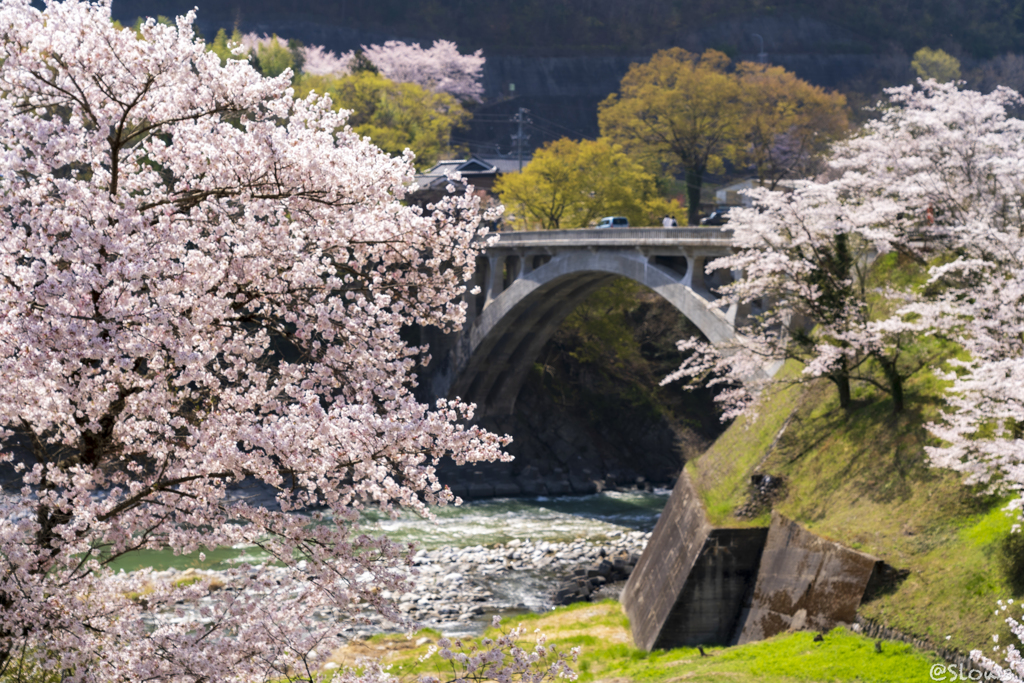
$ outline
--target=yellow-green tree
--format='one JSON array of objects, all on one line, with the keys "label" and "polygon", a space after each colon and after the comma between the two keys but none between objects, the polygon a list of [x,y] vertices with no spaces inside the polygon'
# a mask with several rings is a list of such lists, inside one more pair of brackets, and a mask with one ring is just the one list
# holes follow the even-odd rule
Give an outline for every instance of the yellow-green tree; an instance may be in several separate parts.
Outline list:
[{"label": "yellow-green tree", "polygon": [[281,41],[275,33],[268,43],[259,43],[257,50],[257,57],[261,73],[269,77],[276,77],[286,70],[295,66],[294,57],[286,42]]},{"label": "yellow-green tree", "polygon": [[823,154],[831,143],[846,132],[849,126],[845,96],[837,92],[830,92],[806,82],[782,67],[752,62],[737,63],[735,72],[741,87],[741,96],[744,106],[748,160],[755,166],[762,185],[774,189],[782,178],[805,176],[811,172],[815,160]]},{"label": "yellow-green tree", "polygon": [[599,119],[602,135],[608,136],[649,165],[655,164],[669,172],[685,171],[689,224],[695,224],[699,216],[700,192],[705,172],[722,172],[725,161],[755,166],[761,180],[774,187],[782,178],[802,175],[812,169],[812,163],[848,126],[845,98],[807,83],[781,67],[748,62],[733,65],[725,55],[712,49],[698,56],[676,47],[656,53],[647,64],[633,64],[622,82],[619,93],[611,95],[599,106]]},{"label": "yellow-green tree", "polygon": [[407,147],[416,153],[415,165],[420,169],[432,166],[439,158],[451,152],[450,136],[453,129],[463,124],[469,117],[469,113],[449,94],[431,92],[413,83],[395,83],[374,72],[363,70],[341,77],[301,74],[296,80],[294,85],[297,97],[304,97],[311,91],[330,95],[335,107],[351,110],[349,125],[360,135],[370,137],[377,146],[393,155],[401,154]]},{"label": "yellow-green tree", "polygon": [[941,83],[961,79],[960,62],[953,56],[940,49],[934,50],[928,47],[923,47],[913,54],[911,66],[922,79],[933,79]]},{"label": "yellow-green tree", "polygon": [[632,64],[621,84],[619,93],[611,95],[600,104],[598,113],[601,134],[620,144],[630,153],[636,155],[652,168],[656,166],[670,172],[685,170],[689,224],[698,223],[700,196],[704,173],[723,171],[723,160],[739,158],[745,147],[745,106],[738,79],[729,71],[730,61],[725,54],[711,49],[699,56],[676,47],[656,53],[647,64]]},{"label": "yellow-green tree", "polygon": [[226,64],[227,60],[232,59],[245,59],[245,56],[235,55],[232,51],[232,47],[241,44],[242,38],[242,34],[236,26],[230,37],[224,28],[219,29],[213,41],[207,45],[207,49],[215,53],[220,57],[222,64]]},{"label": "yellow-green tree", "polygon": [[556,229],[581,227],[605,215],[620,215],[628,217],[632,225],[660,225],[663,216],[681,213],[682,209],[677,202],[664,199],[657,192],[655,177],[617,145],[606,139],[574,141],[564,138],[546,145],[535,153],[532,160],[521,172],[501,176],[495,184],[495,191],[518,228]]}]

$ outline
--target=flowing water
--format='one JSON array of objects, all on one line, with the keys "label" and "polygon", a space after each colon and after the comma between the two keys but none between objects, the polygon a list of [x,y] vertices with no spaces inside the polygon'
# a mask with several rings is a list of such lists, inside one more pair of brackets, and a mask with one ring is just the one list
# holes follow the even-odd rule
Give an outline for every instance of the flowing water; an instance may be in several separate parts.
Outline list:
[{"label": "flowing water", "polygon": [[[508,616],[551,609],[554,588],[577,568],[592,566],[604,556],[637,551],[643,544],[644,533],[652,530],[668,497],[668,490],[650,492],[611,492],[582,496],[493,499],[436,509],[433,521],[406,514],[395,519],[368,511],[361,521],[366,532],[386,535],[396,541],[416,544],[422,549],[417,555],[418,577],[405,595],[383,595],[394,600],[402,611],[419,610],[409,616],[422,623],[432,625],[451,635],[480,633],[495,612]],[[198,555],[176,556],[167,551],[136,552],[122,558],[113,568],[130,571],[144,567],[183,570],[191,568],[217,571],[241,562],[257,564],[266,560],[252,547],[206,549],[202,561]],[[351,636],[364,636],[396,628],[372,613],[364,627],[340,620],[341,630]],[[188,615],[154,614],[153,621],[198,618],[198,611]]]},{"label": "flowing water", "polygon": [[[651,531],[667,500],[669,491],[657,490],[653,492],[635,491],[611,492],[582,496],[503,498],[468,502],[458,506],[435,508],[436,519],[431,521],[407,514],[393,520],[373,511],[364,515],[365,530],[385,534],[395,541],[412,542],[429,549],[445,546],[464,547],[505,543],[514,539],[540,541],[564,541],[582,538],[600,540],[617,531],[628,530]],[[218,548],[205,550],[205,560],[200,561],[198,553],[178,557],[167,551],[142,551],[130,554],[113,564],[113,568],[129,571],[142,567],[219,569],[240,562],[259,562],[262,558],[251,548]]]},{"label": "flowing water", "polygon": [[668,497],[667,489],[653,492],[634,491],[611,492],[582,496],[515,498],[502,498],[468,502],[458,507],[436,508],[436,520],[429,522],[409,515],[392,520],[371,513],[366,516],[371,525],[396,541],[414,542],[428,549],[443,546],[459,547],[505,543],[514,539],[540,541],[566,541],[580,538],[599,539],[622,529],[651,531]]}]

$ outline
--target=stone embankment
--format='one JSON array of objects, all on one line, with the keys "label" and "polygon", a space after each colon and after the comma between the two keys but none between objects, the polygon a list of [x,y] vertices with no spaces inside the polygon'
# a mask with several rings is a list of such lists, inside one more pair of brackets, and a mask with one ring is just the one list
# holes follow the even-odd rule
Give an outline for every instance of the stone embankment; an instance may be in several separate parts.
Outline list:
[{"label": "stone embankment", "polygon": [[604,557],[589,567],[575,569],[571,576],[562,581],[559,585],[553,599],[555,605],[568,605],[576,602],[595,601],[613,597],[618,598],[628,579],[640,558],[640,553],[622,552]]},{"label": "stone embankment", "polygon": [[[633,567],[651,534],[637,531],[613,532],[607,540],[580,539],[564,542],[516,540],[490,547],[443,547],[430,550],[422,549],[414,555],[410,591],[403,593],[384,592],[384,597],[395,602],[400,611],[425,626],[436,627],[453,634],[481,631],[488,622],[488,614],[546,610],[554,606],[560,579],[566,575],[601,576],[603,569]],[[339,631],[354,638],[394,629],[394,625],[373,612],[362,614],[362,623],[341,620],[342,615],[322,614],[323,618],[339,619]],[[185,579],[195,576],[209,578],[214,590],[231,590],[231,575],[226,572],[169,569],[154,575]],[[152,625],[201,622],[200,610],[214,600],[206,598],[187,610],[152,615]],[[609,569],[598,583],[604,585],[614,573]],[[278,568],[261,568],[260,571],[285,572]],[[596,591],[590,590],[581,599],[586,599]]]}]

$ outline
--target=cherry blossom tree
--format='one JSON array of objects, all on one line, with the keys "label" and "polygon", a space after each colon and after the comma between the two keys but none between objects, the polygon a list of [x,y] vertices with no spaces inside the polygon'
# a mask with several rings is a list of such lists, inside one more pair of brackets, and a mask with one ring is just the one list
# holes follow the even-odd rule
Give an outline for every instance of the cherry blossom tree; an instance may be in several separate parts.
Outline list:
[{"label": "cherry blossom tree", "polygon": [[[484,90],[480,81],[485,60],[480,49],[471,54],[461,54],[456,43],[437,39],[430,48],[424,49],[418,43],[410,44],[400,41],[388,41],[383,45],[362,46],[361,54],[387,79],[396,83],[413,83],[436,93],[446,93],[462,101],[480,101]],[[303,61],[301,71],[310,75],[339,77],[351,74],[356,58],[355,50],[338,55],[317,44],[296,48]],[[275,45],[276,37],[251,33],[242,36],[241,42],[247,52],[262,55],[264,51],[269,52]]]},{"label": "cherry blossom tree", "polygon": [[[965,484],[983,484],[987,491],[1017,494],[1007,509],[1018,514],[1024,509],[1024,394],[1020,393],[1024,374],[1024,215],[1024,122],[1007,114],[1007,109],[1020,107],[1021,97],[1016,92],[1000,88],[986,95],[935,84],[919,92],[903,90],[899,95],[905,103],[902,123],[905,154],[921,170],[904,176],[901,193],[921,195],[918,206],[926,204],[950,253],[945,262],[931,268],[931,284],[938,294],[909,309],[958,341],[968,357],[951,360],[945,410],[941,419],[928,427],[943,443],[927,449],[932,464],[965,473]],[[1015,673],[1020,674],[1019,656],[1015,665],[1008,650],[1007,657]]]},{"label": "cherry blossom tree", "polygon": [[708,275],[738,273],[743,276],[717,287],[723,302],[735,310],[736,338],[716,348],[696,340],[681,341],[679,349],[689,353],[681,368],[664,380],[706,380],[731,386],[715,399],[724,404],[723,421],[746,411],[765,387],[772,383],[771,368],[786,360],[795,360],[804,365],[800,381],[825,377],[836,386],[841,408],[851,407],[853,381],[868,382],[891,394],[894,412],[903,410],[903,380],[927,364],[906,350],[923,332],[922,322],[909,316],[891,316],[892,302],[911,295],[879,284],[870,273],[875,256],[909,249],[910,245],[889,226],[902,208],[895,202],[874,202],[868,211],[854,190],[860,185],[847,177],[831,182],[800,181],[791,193],[758,189],[750,192],[756,207],[730,211],[735,253],[708,263]]},{"label": "cherry blossom tree", "polygon": [[[895,411],[903,409],[903,381],[950,351],[941,340],[952,340],[971,352],[977,364],[990,347],[1005,355],[1021,329],[1006,325],[1007,316],[1015,316],[1016,304],[994,311],[1016,290],[1010,280],[1020,271],[1020,147],[1024,122],[1007,117],[1005,107],[1019,96],[1003,88],[985,96],[932,82],[890,90],[880,118],[867,124],[862,134],[834,148],[825,178],[798,183],[793,193],[754,190],[756,209],[734,210],[729,226],[734,229],[737,254],[708,264],[708,270],[742,271],[743,278],[720,289],[728,302],[753,313],[739,324],[737,342],[720,350],[688,343],[694,353],[674,377],[702,377],[714,372],[719,381],[745,385],[721,397],[732,405],[727,417],[744,409],[767,380],[753,370],[773,360],[794,358],[804,364],[804,377],[827,377],[837,386],[841,405],[849,405],[851,380],[870,382],[890,393]],[[947,264],[932,268],[928,284],[877,282],[875,259],[890,253],[904,268],[923,272],[927,263],[941,257]],[[967,414],[984,408],[964,384],[956,386],[952,403],[966,397],[960,419],[977,427],[987,421]],[[944,449],[945,454],[975,468],[978,462]],[[992,391],[997,386],[988,375],[980,383]],[[971,375],[961,368],[959,383]]]},{"label": "cherry blossom tree", "polygon": [[301,46],[299,50],[303,58],[303,69],[304,73],[317,76],[341,76],[350,74],[354,53],[350,51],[339,56],[319,45]]},{"label": "cherry blossom tree", "polygon": [[436,40],[430,49],[423,49],[418,43],[408,44],[401,41],[386,41],[384,45],[363,46],[363,52],[367,59],[377,67],[382,75],[393,81],[401,83],[409,82],[437,92],[446,92],[460,99],[479,101],[483,92],[480,80],[485,59],[480,49],[470,55],[460,54],[455,43],[445,40]]},{"label": "cherry blossom tree", "polygon": [[[424,212],[400,202],[412,172],[409,155],[393,159],[350,131],[325,98],[292,99],[287,76],[265,79],[244,60],[222,60],[194,38],[192,12],[168,27],[149,20],[136,33],[113,25],[108,4],[54,1],[39,11],[27,0],[5,0],[0,6],[0,383],[1,461],[15,479],[0,490],[0,677],[21,682],[55,674],[65,681],[210,681],[317,680],[317,666],[337,642],[334,624],[316,615],[327,607],[351,616],[364,604],[401,624],[403,618],[381,593],[403,587],[410,549],[360,532],[356,517],[364,505],[429,513],[428,505],[452,502],[433,469],[441,456],[464,462],[500,459],[503,439],[466,425],[472,406],[443,401],[430,408],[412,398],[414,361],[426,351],[403,343],[399,329],[409,323],[455,329],[465,318],[459,295],[473,267],[481,217],[472,195],[451,197]],[[167,548],[181,554],[240,544],[257,546],[285,569],[286,579],[257,566],[229,571],[233,590],[207,594],[206,582],[179,586],[146,570],[113,574],[109,563],[133,550]],[[204,597],[200,619],[148,628],[145,614],[196,602]],[[232,486],[258,481],[277,495],[272,507],[229,495]]]},{"label": "cherry blossom tree", "polygon": [[[931,325],[931,329],[954,338],[967,355],[952,361],[943,419],[928,427],[944,444],[927,449],[932,464],[965,473],[965,484],[985,484],[988,491],[1021,494],[1006,507],[1009,512],[1024,510],[1024,395],[1020,392],[1024,375],[1024,205],[1024,122],[1007,114],[1022,105],[1019,93],[1001,87],[986,95],[932,82],[916,88],[900,88],[891,93],[895,106],[883,116],[885,136],[859,141],[864,157],[877,160],[877,175],[915,214],[926,216],[926,233],[947,250],[930,271],[931,295],[903,309]],[[976,650],[971,656],[1003,680],[1024,681],[1024,668],[1018,647],[1009,644],[1001,650],[1005,667]],[[1024,642],[1021,624],[1008,615],[1006,620],[1013,634]],[[1009,605],[1000,603],[998,612],[1007,612]]]},{"label": "cherry blossom tree", "polygon": [[934,464],[968,473],[967,483],[985,482],[995,489],[1016,489],[1024,485],[1024,442],[1021,438],[1024,413],[1021,390],[1024,320],[1024,173],[1024,121],[1007,115],[1008,108],[1021,106],[1021,95],[1001,87],[988,94],[958,89],[955,85],[926,82],[889,91],[891,105],[865,135],[849,143],[849,155],[832,163],[843,170],[859,169],[866,206],[876,209],[881,201],[895,201],[901,210],[886,221],[906,237],[926,245],[937,260],[930,268],[926,295],[897,312],[915,317],[932,332],[951,337],[969,356],[953,362],[944,420],[929,427],[946,445],[928,450]]}]

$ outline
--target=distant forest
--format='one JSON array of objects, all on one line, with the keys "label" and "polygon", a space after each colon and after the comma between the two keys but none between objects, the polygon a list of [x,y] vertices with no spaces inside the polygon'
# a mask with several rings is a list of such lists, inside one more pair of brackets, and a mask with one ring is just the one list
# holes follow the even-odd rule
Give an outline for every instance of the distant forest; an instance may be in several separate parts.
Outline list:
[{"label": "distant forest", "polygon": [[[909,54],[924,45],[940,48],[962,58],[986,59],[999,54],[1024,51],[1024,0],[545,0],[225,0],[114,0],[115,17],[181,13],[199,4],[202,23],[241,24],[272,23],[282,18],[292,21],[308,21],[416,39],[444,38],[456,41],[463,49],[481,49],[508,54],[559,55],[648,53],[681,42],[681,38],[699,33],[703,28],[742,17],[809,18],[840,29],[844,36],[827,44],[806,45],[806,52],[867,54],[900,49]],[[750,52],[751,45],[709,45],[727,51]]]}]

